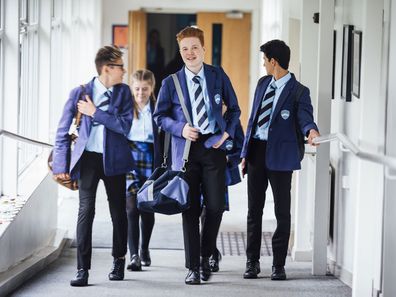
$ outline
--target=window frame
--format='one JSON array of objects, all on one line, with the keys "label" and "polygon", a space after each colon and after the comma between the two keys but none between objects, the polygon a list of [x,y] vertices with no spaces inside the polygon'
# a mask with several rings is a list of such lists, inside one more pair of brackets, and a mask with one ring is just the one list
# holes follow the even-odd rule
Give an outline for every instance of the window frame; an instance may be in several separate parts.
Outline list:
[{"label": "window frame", "polygon": [[[4,104],[3,99],[4,101],[4,93],[3,89],[4,83],[4,35],[5,37],[4,28],[4,0],[0,0],[0,112],[0,129],[3,129],[3,120]],[[4,164],[3,160],[2,137],[0,137],[0,168],[2,168]],[[0,197],[3,190],[3,170],[0,170]]]},{"label": "window frame", "polygon": [[[20,24],[19,39],[20,67],[20,73],[19,77],[20,83],[20,89],[18,101],[18,134],[31,138],[37,139],[39,133],[38,120],[39,92],[38,94],[39,76],[39,27],[38,23],[39,19],[39,0],[20,0]],[[36,146],[20,142],[18,145],[18,178],[20,178],[24,172],[34,160],[38,157],[42,150]]]}]

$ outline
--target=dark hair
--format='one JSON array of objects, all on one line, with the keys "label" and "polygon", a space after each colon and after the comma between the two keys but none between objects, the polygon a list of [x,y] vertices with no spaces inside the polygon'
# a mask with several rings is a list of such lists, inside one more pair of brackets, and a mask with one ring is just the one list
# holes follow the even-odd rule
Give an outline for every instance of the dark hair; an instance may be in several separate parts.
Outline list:
[{"label": "dark hair", "polygon": [[204,32],[200,29],[197,27],[193,27],[187,26],[179,32],[176,36],[177,41],[180,45],[180,41],[185,38],[190,37],[197,37],[200,41],[201,45],[204,46]]},{"label": "dark hair", "polygon": [[[152,88],[152,92],[149,99],[151,103],[155,104],[156,98],[154,93],[155,85],[155,77],[152,71],[146,69],[142,69],[134,72],[131,77],[132,81],[132,83],[135,81],[146,81]],[[132,96],[133,100],[134,110],[134,118],[138,119],[139,117],[138,108],[134,96]]]},{"label": "dark hair", "polygon": [[290,49],[286,44],[284,41],[275,39],[267,42],[264,44],[260,46],[260,52],[261,50],[270,61],[272,57],[273,58],[277,61],[282,68],[287,70],[289,66],[290,56]]},{"label": "dark hair", "polygon": [[105,46],[101,48],[100,48],[97,53],[95,59],[95,63],[98,74],[100,75],[102,70],[102,67],[110,63],[114,63],[119,59],[121,59],[123,54],[120,49],[116,46]]}]

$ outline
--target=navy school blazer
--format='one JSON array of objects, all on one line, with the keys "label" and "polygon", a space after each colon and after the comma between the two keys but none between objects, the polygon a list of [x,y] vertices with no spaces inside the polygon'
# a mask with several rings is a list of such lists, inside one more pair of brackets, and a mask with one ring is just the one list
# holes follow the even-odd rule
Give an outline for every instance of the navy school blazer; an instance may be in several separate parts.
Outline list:
[{"label": "navy school blazer", "polygon": [[241,160],[240,156],[243,144],[244,139],[244,135],[242,127],[240,121],[236,127],[235,134],[233,140],[233,145],[232,149],[226,152],[228,159],[226,170],[226,185],[229,186],[234,185],[241,182],[241,178],[238,166]]},{"label": "navy school blazer", "polygon": [[[73,150],[70,149],[70,138],[68,134],[69,129],[77,110],[77,102],[81,97],[82,87],[77,87],[72,90],[66,103],[60,120],[58,126],[53,153],[53,174],[66,173],[70,173],[72,179],[78,179],[80,171],[79,165],[79,161],[85,149],[89,136],[93,121],[97,122],[104,125],[103,162],[105,176],[112,176],[126,173],[133,169],[133,160],[131,155],[126,137],[131,127],[133,115],[132,110],[132,96],[129,86],[125,84],[118,84],[113,87],[113,91],[108,110],[104,111],[97,109],[93,119],[89,116],[83,115],[81,121],[79,132],[79,136]],[[85,87],[87,95],[91,98],[93,97],[93,84],[94,78]]]},{"label": "navy school blazer", "polygon": [[[291,78],[286,84],[281,94],[275,107],[269,127],[267,144],[266,149],[266,165],[270,170],[283,171],[289,171],[301,169],[298,144],[295,126],[295,122],[298,122],[298,127],[305,136],[312,129],[319,131],[313,119],[313,110],[309,90],[306,86],[299,100],[297,106],[294,106],[294,97],[297,86],[295,76],[291,73]],[[259,108],[266,90],[273,76],[265,76],[259,80],[255,91],[254,100],[247,128],[243,147],[241,155],[242,158],[249,158],[249,151],[253,135],[257,124]],[[294,120],[297,116],[297,121]]]},{"label": "navy school blazer", "polygon": [[[239,121],[240,111],[236,95],[229,79],[222,68],[218,68],[210,65],[204,64],[204,71],[211,108],[220,134],[222,134],[226,131],[233,139],[236,127]],[[168,75],[162,82],[154,115],[154,119],[159,127],[163,130],[172,134],[172,168],[179,171],[182,166],[182,159],[185,142],[185,140],[182,136],[182,131],[187,121],[183,113],[172,77]],[[186,106],[191,118],[192,118],[192,109],[188,91],[185,73],[185,66],[176,73],[179,79]],[[227,107],[228,116],[225,120],[222,115],[222,100]]]}]

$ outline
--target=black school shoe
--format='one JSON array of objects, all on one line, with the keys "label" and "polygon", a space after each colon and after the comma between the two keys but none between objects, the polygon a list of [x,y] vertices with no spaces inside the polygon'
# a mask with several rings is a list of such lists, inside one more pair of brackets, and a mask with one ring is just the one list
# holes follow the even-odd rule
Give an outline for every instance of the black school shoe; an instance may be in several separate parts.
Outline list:
[{"label": "black school shoe", "polygon": [[88,279],[89,275],[88,270],[84,269],[79,269],[76,274],[75,278],[70,281],[70,285],[73,286],[80,287],[89,285],[88,284]]},{"label": "black school shoe", "polygon": [[286,275],[285,271],[284,266],[273,266],[272,269],[271,280],[286,280]]},{"label": "black school shoe", "polygon": [[125,259],[115,258],[113,262],[113,266],[108,276],[110,281],[116,281],[123,280],[124,278],[125,263]]},{"label": "black school shoe", "polygon": [[213,254],[209,259],[209,263],[211,272],[218,272],[219,270],[219,262],[221,261],[222,257],[222,256],[219,250],[216,248],[214,253]]},{"label": "black school shoe", "polygon": [[147,250],[143,250],[143,248],[140,252],[140,257],[142,266],[146,266],[146,267],[151,265],[151,262],[150,253],[148,249]]}]

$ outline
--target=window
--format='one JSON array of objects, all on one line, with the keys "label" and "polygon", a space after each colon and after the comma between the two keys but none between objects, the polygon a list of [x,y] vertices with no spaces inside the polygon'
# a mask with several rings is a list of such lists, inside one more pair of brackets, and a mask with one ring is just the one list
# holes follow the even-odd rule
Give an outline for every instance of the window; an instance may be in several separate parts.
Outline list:
[{"label": "window", "polygon": [[[37,139],[38,131],[38,110],[39,106],[38,99],[38,62],[39,58],[38,35],[38,22],[39,6],[38,0],[20,0],[20,32],[19,36],[20,56],[20,94],[18,104],[19,108],[18,113],[19,122],[18,123],[18,133],[29,138]],[[35,146],[23,143],[18,144],[18,175],[21,175],[27,167],[36,157],[41,150]]]},{"label": "window", "polygon": [[63,28],[62,17],[62,8],[63,0],[52,0],[51,32],[50,53],[51,76],[50,87],[50,111],[51,109],[50,118],[50,142],[53,143],[57,126],[63,105],[60,102],[59,98],[63,87],[64,75],[64,71],[59,71],[59,69],[63,69],[63,45],[62,38],[63,40],[62,32]]},{"label": "window", "polygon": [[[0,129],[4,128],[2,124],[3,120],[3,114],[4,110],[3,105],[4,96],[3,92],[4,76],[4,62],[3,64],[4,58],[3,42],[4,30],[4,1],[0,0]],[[3,165],[2,154],[2,140],[0,136],[0,194],[1,196],[2,188],[2,181],[3,183],[2,175],[2,171],[1,169]]]}]

